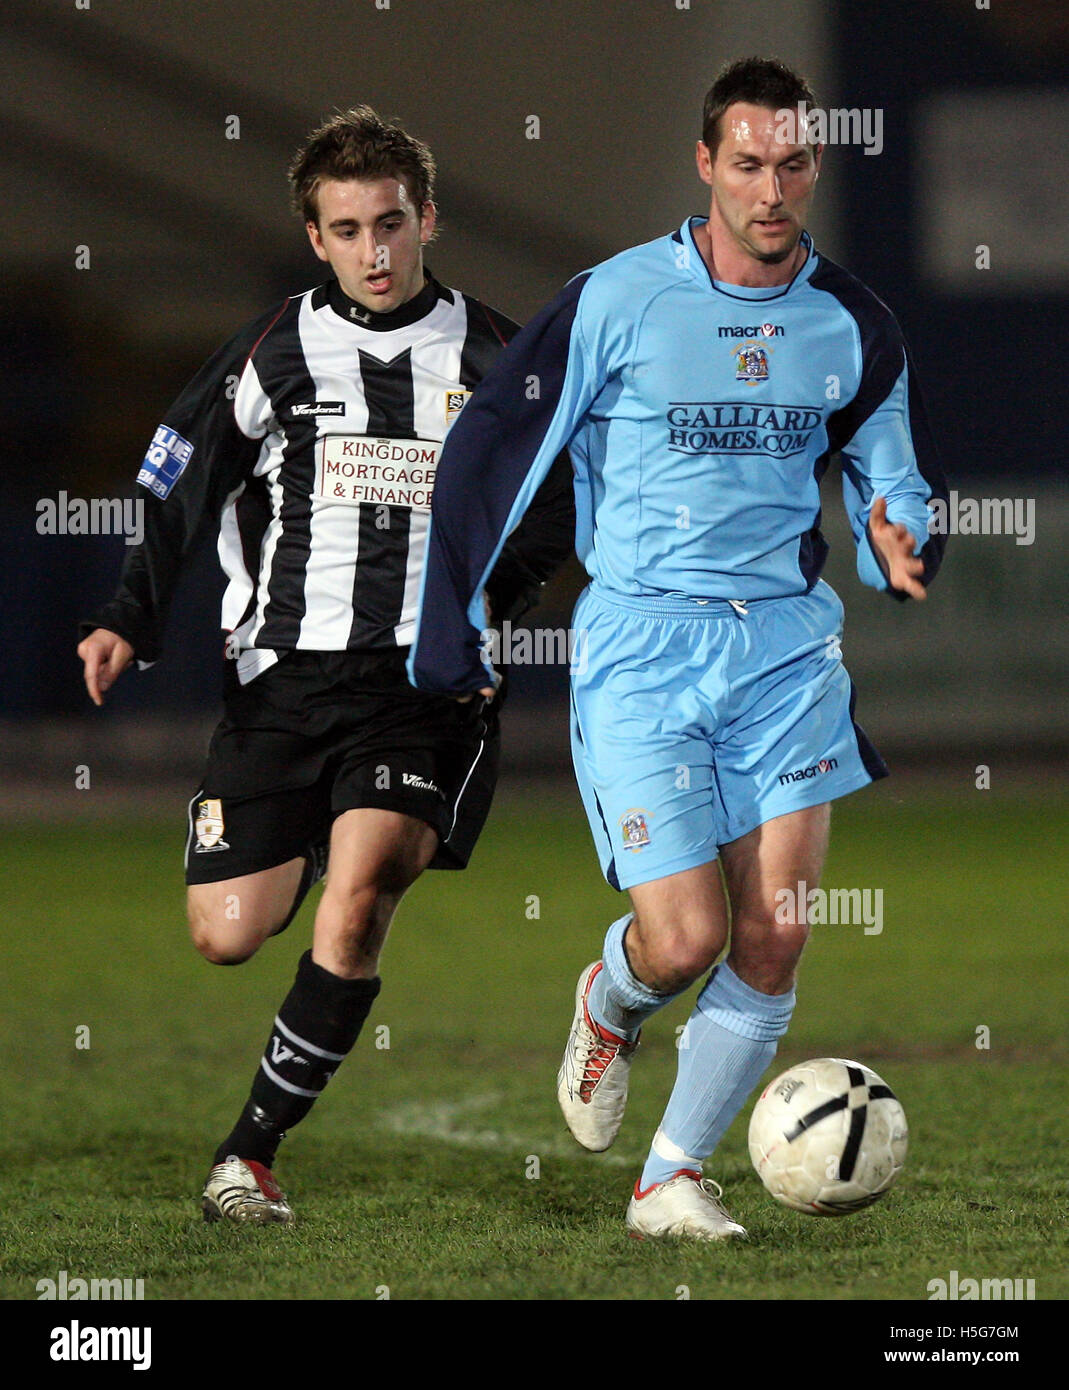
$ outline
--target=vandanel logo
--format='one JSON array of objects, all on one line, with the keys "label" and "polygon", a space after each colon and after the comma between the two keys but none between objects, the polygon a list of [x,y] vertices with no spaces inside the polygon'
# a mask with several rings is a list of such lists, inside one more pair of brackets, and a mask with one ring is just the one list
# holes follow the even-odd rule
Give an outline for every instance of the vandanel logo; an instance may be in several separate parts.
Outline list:
[{"label": "vandanel logo", "polygon": [[316,402],[297,403],[290,407],[290,413],[293,418],[301,418],[327,416],[342,417],[346,414],[345,403],[338,402],[314,401]]}]

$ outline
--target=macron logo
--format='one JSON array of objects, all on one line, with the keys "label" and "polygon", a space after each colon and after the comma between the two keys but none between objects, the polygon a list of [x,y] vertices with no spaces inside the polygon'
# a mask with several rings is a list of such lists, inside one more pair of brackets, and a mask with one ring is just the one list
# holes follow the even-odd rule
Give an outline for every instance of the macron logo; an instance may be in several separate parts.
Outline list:
[{"label": "macron logo", "polygon": [[784,326],[767,322],[760,325],[740,326],[719,326],[718,331],[719,337],[740,338],[749,338],[762,337],[767,338],[785,336]]},{"label": "macron logo", "polygon": [[779,776],[778,781],[781,786],[810,779],[836,769],[838,765],[837,758],[823,758],[816,763],[808,767],[788,772]]}]

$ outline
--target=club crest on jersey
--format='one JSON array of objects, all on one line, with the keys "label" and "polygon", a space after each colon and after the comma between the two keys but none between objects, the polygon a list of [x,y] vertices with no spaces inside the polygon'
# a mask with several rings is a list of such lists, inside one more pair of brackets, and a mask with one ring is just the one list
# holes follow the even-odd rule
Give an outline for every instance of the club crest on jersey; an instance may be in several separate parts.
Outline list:
[{"label": "club crest on jersey", "polygon": [[736,366],[736,379],[749,385],[756,385],[769,379],[769,371],[768,348],[755,342],[749,342],[734,351]]},{"label": "club crest on jersey", "polygon": [[625,848],[637,850],[650,843],[650,836],[645,811],[636,809],[628,812],[620,819],[620,824]]},{"label": "club crest on jersey", "polygon": [[197,853],[230,849],[229,845],[222,839],[224,828],[221,799],[207,799],[199,802],[194,827],[197,840]]},{"label": "club crest on jersey", "polygon": [[452,424],[463,408],[472,392],[465,389],[458,389],[445,392],[445,422],[447,429]]}]

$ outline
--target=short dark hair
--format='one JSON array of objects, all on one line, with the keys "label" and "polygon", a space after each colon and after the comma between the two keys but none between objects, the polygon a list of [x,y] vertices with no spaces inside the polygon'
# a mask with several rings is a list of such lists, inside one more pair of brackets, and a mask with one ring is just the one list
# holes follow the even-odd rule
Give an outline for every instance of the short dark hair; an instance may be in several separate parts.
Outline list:
[{"label": "short dark hair", "polygon": [[721,136],[720,121],[728,107],[738,101],[776,110],[795,109],[801,101],[809,108],[817,105],[815,96],[805,79],[777,59],[751,57],[731,62],[722,68],[703,102],[702,139],[714,157]]},{"label": "short dark hair", "polygon": [[305,222],[318,222],[318,185],[325,179],[349,180],[394,177],[403,182],[421,214],[425,203],[433,200],[436,171],[435,161],[430,149],[395,123],[383,121],[369,105],[360,105],[338,113],[312,132],[291,163],[289,173],[294,208]]}]

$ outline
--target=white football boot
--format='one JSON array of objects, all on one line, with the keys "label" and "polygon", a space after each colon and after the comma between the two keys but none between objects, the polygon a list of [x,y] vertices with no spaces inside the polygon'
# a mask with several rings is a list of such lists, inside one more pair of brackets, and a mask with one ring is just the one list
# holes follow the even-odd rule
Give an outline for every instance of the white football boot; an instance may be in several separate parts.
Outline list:
[{"label": "white football boot", "polygon": [[591,1018],[587,1008],[587,998],[592,981],[603,964],[599,960],[586,967],[578,979],[574,1017],[558,1078],[557,1096],[566,1122],[576,1141],[589,1151],[600,1152],[610,1148],[618,1133],[626,1105],[630,1067],[639,1039],[629,1042],[599,1027]]},{"label": "white football boot", "polygon": [[707,1241],[720,1241],[747,1237],[747,1231],[728,1215],[721,1203],[722,1189],[713,1180],[703,1178],[696,1170],[682,1169],[664,1182],[641,1191],[637,1182],[627,1211],[626,1224],[636,1238],[684,1237]]},{"label": "white football boot", "polygon": [[271,1172],[260,1163],[230,1155],[226,1160],[213,1166],[208,1176],[202,1199],[202,1207],[205,1221],[227,1220],[239,1224],[294,1223],[294,1214]]}]

